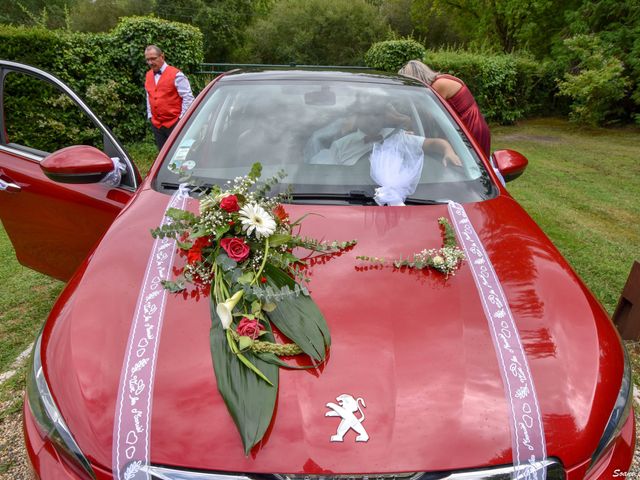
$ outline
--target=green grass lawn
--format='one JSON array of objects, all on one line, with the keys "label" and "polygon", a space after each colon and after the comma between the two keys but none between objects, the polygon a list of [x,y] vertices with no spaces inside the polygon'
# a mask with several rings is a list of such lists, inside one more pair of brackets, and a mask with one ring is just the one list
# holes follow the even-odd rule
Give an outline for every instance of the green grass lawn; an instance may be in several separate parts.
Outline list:
[{"label": "green grass lawn", "polygon": [[494,128],[492,149],[513,148],[528,157],[530,163],[524,174],[508,186],[509,191],[524,207],[548,235],[611,315],[614,310],[634,260],[640,261],[640,128],[614,129],[581,129],[556,119],[541,119],[522,123],[515,127]]},{"label": "green grass lawn", "polygon": [[[523,122],[516,126],[493,128],[493,149],[510,148],[519,151],[530,159],[529,167],[520,178],[508,184],[508,189],[542,227],[609,312],[613,312],[633,261],[640,258],[640,128],[612,129],[580,129],[556,118]],[[16,356],[32,342],[63,284],[19,266],[5,232],[0,227],[0,255],[3,261],[0,266],[0,373],[8,370]],[[141,172],[146,173],[157,152],[152,143],[128,145],[129,153],[139,165]],[[6,383],[0,390],[0,405],[15,410],[21,384],[19,380]],[[15,402],[6,403],[9,397],[16,398]]]}]

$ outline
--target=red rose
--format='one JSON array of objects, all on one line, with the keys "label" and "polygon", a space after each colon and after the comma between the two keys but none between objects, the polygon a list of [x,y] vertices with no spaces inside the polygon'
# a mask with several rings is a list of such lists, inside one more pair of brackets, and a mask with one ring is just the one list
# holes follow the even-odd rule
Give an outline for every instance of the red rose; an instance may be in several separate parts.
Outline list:
[{"label": "red rose", "polygon": [[227,237],[220,240],[220,245],[226,252],[231,259],[237,261],[235,262],[240,262],[244,260],[249,256],[250,250],[249,246],[241,239],[235,237],[231,238]]},{"label": "red rose", "polygon": [[220,208],[230,213],[239,211],[240,209],[236,195],[228,195],[221,200],[220,204]]},{"label": "red rose", "polygon": [[252,320],[244,317],[240,321],[236,330],[240,336],[245,336],[249,337],[254,340],[258,338],[261,332],[264,328],[257,319]]}]

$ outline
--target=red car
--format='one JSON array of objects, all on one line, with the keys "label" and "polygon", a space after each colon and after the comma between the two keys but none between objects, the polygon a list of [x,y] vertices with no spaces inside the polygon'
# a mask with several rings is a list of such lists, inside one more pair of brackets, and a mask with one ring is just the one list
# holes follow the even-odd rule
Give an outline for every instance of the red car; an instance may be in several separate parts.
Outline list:
[{"label": "red car", "polygon": [[[0,217],[22,264],[68,282],[36,341],[23,410],[26,451],[38,479],[236,479],[257,478],[568,479],[609,479],[629,471],[635,444],[631,373],[625,350],[608,316],[551,242],[502,185],[522,173],[528,161],[516,152],[501,149],[486,159],[464,126],[434,91],[410,79],[378,73],[286,70],[234,72],[219,77],[202,92],[159,155],[146,179],[142,179],[120,144],[77,96],[53,76],[28,66],[2,61],[0,71],[3,80],[0,122]],[[245,455],[240,438],[217,387],[209,350],[210,306],[206,296],[167,295],[161,330],[147,325],[146,340],[130,346],[133,319],[147,278],[153,239],[149,232],[160,224],[170,199],[187,173],[192,184],[222,185],[246,173],[257,160],[267,176],[285,170],[279,189],[294,189],[286,211],[292,219],[306,215],[301,234],[320,239],[358,240],[353,248],[309,267],[309,290],[331,329],[332,342],[326,361],[315,369],[283,370],[272,420],[262,440]],[[364,262],[356,257],[398,259],[442,244],[438,218],[450,219],[466,257],[451,274]],[[147,338],[154,341],[154,375],[147,380],[125,376],[146,366],[142,359],[129,371],[125,360],[146,356]],[[76,133],[80,147],[63,135],[84,116],[86,122]],[[42,95],[42,105],[22,102],[24,88]],[[147,410],[138,409],[137,395],[148,394]],[[197,211],[198,199],[191,197],[186,208]],[[132,414],[131,431],[120,421]],[[399,157],[384,157],[394,147]]]}]

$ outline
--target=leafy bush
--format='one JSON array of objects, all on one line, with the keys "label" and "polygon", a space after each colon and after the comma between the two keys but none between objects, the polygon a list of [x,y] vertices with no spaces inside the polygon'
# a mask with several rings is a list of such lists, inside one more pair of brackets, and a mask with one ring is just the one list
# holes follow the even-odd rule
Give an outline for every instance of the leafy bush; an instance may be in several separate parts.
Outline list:
[{"label": "leafy bush", "polygon": [[558,82],[559,94],[570,97],[572,101],[570,108],[570,119],[576,122],[594,126],[606,123],[608,118],[618,118],[622,112],[620,102],[625,96],[625,91],[631,82],[623,75],[624,69],[623,63],[616,57],[610,54],[610,47],[604,44],[596,35],[577,35],[563,42],[573,57],[571,67]]},{"label": "leafy bush", "polygon": [[[624,69],[623,74],[630,82],[627,87],[628,95],[615,103],[623,110],[617,116],[616,120],[626,121],[635,117],[636,122],[640,124],[640,3],[636,0],[600,0],[588,2],[581,2],[579,7],[566,16],[569,32],[573,35],[594,35],[601,48],[606,46],[606,55],[621,60]],[[571,40],[569,43],[562,43],[564,48],[554,52],[555,57],[566,55],[568,46],[572,44]],[[616,67],[605,67],[605,75],[615,74]],[[614,108],[612,112],[607,113],[605,123],[613,120],[612,113],[619,108]],[[568,65],[568,69],[576,68],[578,64],[575,60]]]},{"label": "leafy bush", "polygon": [[460,50],[425,50],[420,43],[411,40],[393,40],[374,44],[366,55],[367,65],[389,72],[396,72],[410,59],[420,59],[434,70],[453,75],[464,81],[472,92],[485,118],[491,123],[510,124],[527,115],[543,110],[548,112],[551,107],[553,99],[555,71],[552,64],[543,64],[526,55],[485,53]]},{"label": "leafy bush", "polygon": [[509,124],[515,121],[550,105],[554,89],[553,74],[546,65],[542,64],[527,56],[511,54],[494,54],[444,50],[428,51],[423,61],[435,70],[453,75],[464,81],[470,89],[487,121],[502,124]]},{"label": "leafy bush", "polygon": [[202,51],[203,47],[202,41],[203,37],[199,29],[192,26],[151,17],[130,17],[122,19],[110,34],[112,41],[112,50],[110,54],[110,61],[131,73],[133,82],[143,82],[145,73],[148,69],[144,59],[144,48],[150,44],[157,44],[165,53],[165,57],[168,63],[182,70],[185,74],[199,70],[203,59]]},{"label": "leafy bush", "polygon": [[[123,19],[112,32],[99,34],[73,33],[62,30],[0,26],[0,58],[29,64],[53,73],[75,90],[107,125],[111,126],[118,137],[133,140],[143,138],[148,130],[145,109],[144,75],[148,67],[144,60],[144,47],[151,43],[155,43],[166,52],[167,61],[184,71],[188,75],[198,70],[202,59],[202,36],[199,30],[191,26],[148,17],[132,17]],[[70,117],[67,128],[71,129],[72,122]],[[34,126],[25,125],[26,131]],[[62,128],[68,122],[61,122]]]},{"label": "leafy bush", "polygon": [[246,27],[250,23],[257,11],[266,6],[272,0],[247,0],[201,1],[154,0],[156,1],[146,3],[154,5],[153,10],[159,17],[174,21],[186,22],[201,29],[204,36],[204,57],[207,62],[225,62],[229,60],[229,56],[236,47],[244,42],[243,33]]},{"label": "leafy bush", "polygon": [[236,52],[236,58],[242,61],[277,64],[294,62],[300,64],[333,65],[362,65],[364,61],[364,54],[371,44],[385,37],[387,30],[383,20],[375,7],[364,0],[276,0],[270,11],[246,30],[247,43],[243,49]]},{"label": "leafy bush", "polygon": [[415,59],[422,59],[426,53],[425,47],[418,42],[412,39],[405,39],[403,40],[390,40],[376,43],[372,45],[365,55],[365,61],[368,66],[380,70],[391,72],[396,72],[409,61]]}]

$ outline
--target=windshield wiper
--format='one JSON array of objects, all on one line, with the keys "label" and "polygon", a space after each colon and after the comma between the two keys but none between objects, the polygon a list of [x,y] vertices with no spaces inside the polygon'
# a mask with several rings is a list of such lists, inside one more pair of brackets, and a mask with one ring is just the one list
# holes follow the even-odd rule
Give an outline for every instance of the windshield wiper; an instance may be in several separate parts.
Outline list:
[{"label": "windshield wiper", "polygon": [[[209,192],[213,186],[213,184],[202,184],[200,185],[188,184],[187,187],[191,193]],[[172,191],[178,190],[180,184],[171,182],[161,182],[160,186],[163,190],[167,190]]]},{"label": "windshield wiper", "polygon": [[447,204],[449,200],[445,199],[426,199],[409,197],[404,200],[405,205],[434,205]]},{"label": "windshield wiper", "polygon": [[375,205],[374,196],[362,190],[353,190],[348,192],[334,193],[326,193],[322,192],[310,193],[292,193],[287,196],[294,202],[299,201],[303,203],[306,201],[321,200],[341,202],[345,202],[364,205]]},{"label": "windshield wiper", "polygon": [[[374,199],[374,196],[362,190],[352,190],[348,192],[334,193],[319,192],[313,193],[291,193],[286,196],[294,203],[298,202],[303,203],[310,202],[316,200],[325,201],[346,202],[351,204],[368,205],[377,205]],[[431,205],[446,204],[448,199],[426,199],[409,197],[403,202],[407,205]],[[212,184],[205,184],[203,185],[188,185],[191,192],[207,192],[212,188]],[[165,190],[175,191],[179,188],[179,183],[161,182],[161,188]]]},{"label": "windshield wiper", "polygon": [[[373,195],[361,190],[354,190],[349,192],[339,193],[294,193],[290,195],[291,200],[296,201],[326,200],[345,201],[349,203],[355,203],[365,205],[377,205]],[[426,199],[410,197],[404,200],[405,205],[436,205],[449,203],[447,199]]]}]

